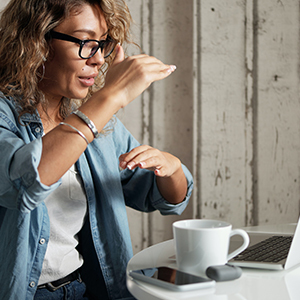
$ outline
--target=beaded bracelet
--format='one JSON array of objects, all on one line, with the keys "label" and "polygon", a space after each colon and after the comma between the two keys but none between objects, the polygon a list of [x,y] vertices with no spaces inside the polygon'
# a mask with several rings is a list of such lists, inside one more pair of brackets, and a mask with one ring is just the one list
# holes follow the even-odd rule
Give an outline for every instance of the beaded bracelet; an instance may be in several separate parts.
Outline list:
[{"label": "beaded bracelet", "polygon": [[65,125],[69,127],[75,131],[84,139],[88,146],[89,142],[86,137],[83,133],[73,126],[67,123],[63,122],[62,122],[58,124],[61,125]]},{"label": "beaded bracelet", "polygon": [[76,115],[81,119],[81,120],[85,122],[88,127],[89,127],[92,132],[94,136],[94,138],[98,138],[100,134],[101,133],[98,133],[97,129],[94,123],[83,113],[79,110],[77,110],[72,113]]}]

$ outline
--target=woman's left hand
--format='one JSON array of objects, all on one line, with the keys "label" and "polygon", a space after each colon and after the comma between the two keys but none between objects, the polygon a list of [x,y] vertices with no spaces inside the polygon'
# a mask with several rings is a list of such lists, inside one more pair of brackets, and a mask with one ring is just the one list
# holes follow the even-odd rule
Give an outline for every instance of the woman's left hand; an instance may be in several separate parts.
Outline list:
[{"label": "woman's left hand", "polygon": [[137,167],[154,171],[155,175],[161,177],[170,177],[181,167],[181,163],[179,159],[172,155],[154,148],[147,145],[142,145],[135,148],[129,152],[121,155],[119,158],[120,163],[120,167],[124,169],[127,168],[131,170],[135,169]]},{"label": "woman's left hand", "polygon": [[166,152],[160,151],[147,145],[142,145],[131,150],[130,152],[123,154],[119,157],[120,167],[124,169],[127,168],[132,170],[138,167],[142,169],[147,169],[155,172],[157,185],[162,196],[169,202],[173,204],[177,204],[183,201],[185,198],[187,190],[187,181],[181,165],[181,161],[176,157]]}]

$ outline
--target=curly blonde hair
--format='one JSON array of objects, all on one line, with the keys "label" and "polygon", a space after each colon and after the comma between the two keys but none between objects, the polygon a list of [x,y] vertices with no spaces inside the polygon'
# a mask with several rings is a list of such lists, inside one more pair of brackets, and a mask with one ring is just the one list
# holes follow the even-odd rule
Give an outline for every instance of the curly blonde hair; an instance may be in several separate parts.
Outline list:
[{"label": "curly blonde hair", "polygon": [[[87,4],[100,7],[106,20],[110,36],[121,44],[125,42],[130,43],[130,26],[132,19],[128,8],[124,0],[11,0],[2,13],[0,21],[0,90],[7,96],[13,96],[17,101],[20,107],[20,116],[25,113],[34,114],[39,104],[46,112],[47,108],[47,102],[44,95],[38,87],[38,84],[41,79],[42,67],[51,50],[51,39],[49,39],[49,32],[65,20],[72,12],[77,11],[84,5]],[[71,108],[74,104],[81,105],[86,99],[77,100],[63,98],[61,102],[60,116],[64,118],[71,112]],[[102,87],[105,72],[111,63],[113,56],[106,58],[106,62],[101,69],[95,86],[90,89],[87,99],[96,90]]]}]

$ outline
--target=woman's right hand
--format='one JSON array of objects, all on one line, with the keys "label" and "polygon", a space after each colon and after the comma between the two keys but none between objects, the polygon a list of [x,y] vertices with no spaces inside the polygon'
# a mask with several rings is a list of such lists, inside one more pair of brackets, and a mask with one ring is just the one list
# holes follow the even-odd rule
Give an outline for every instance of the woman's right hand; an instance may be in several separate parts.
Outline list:
[{"label": "woman's right hand", "polygon": [[109,94],[114,95],[116,100],[120,106],[121,109],[132,101],[151,85],[151,83],[168,77],[177,68],[173,65],[166,65],[154,57],[143,54],[125,58],[124,51],[121,45],[117,45],[115,50],[116,54],[115,58],[106,75],[105,84],[102,91],[109,91]]},{"label": "woman's right hand", "polygon": [[[104,87],[92,95],[91,98],[80,107],[80,111],[93,121],[99,133],[101,131],[116,111],[128,104],[143,92],[152,82],[166,78],[175,70],[175,66],[166,65],[154,57],[143,55],[132,56],[125,59],[123,48],[118,44],[116,50],[117,52],[114,60],[107,73],[106,79]],[[43,137],[43,148],[42,157],[38,169],[41,181],[46,185],[50,185],[57,181],[70,167],[78,158],[86,148],[86,143],[80,135],[65,126],[57,126],[50,132]],[[90,143],[94,137],[88,126],[80,119],[76,115],[72,114],[65,119],[66,123],[70,124],[84,134],[84,135]]]}]

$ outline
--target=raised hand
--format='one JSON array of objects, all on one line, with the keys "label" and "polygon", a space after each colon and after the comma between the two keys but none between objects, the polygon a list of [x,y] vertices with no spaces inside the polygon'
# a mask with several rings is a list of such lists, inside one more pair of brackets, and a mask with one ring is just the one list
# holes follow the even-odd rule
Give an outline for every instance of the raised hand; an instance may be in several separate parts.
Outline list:
[{"label": "raised hand", "polygon": [[171,74],[177,68],[173,65],[168,65],[163,63],[155,57],[149,56],[144,54],[132,56],[125,59],[123,48],[119,45],[116,45],[116,55],[114,60],[107,73],[103,90],[108,89],[120,102],[120,106],[123,107],[127,105],[149,87],[151,83],[165,78]]}]

